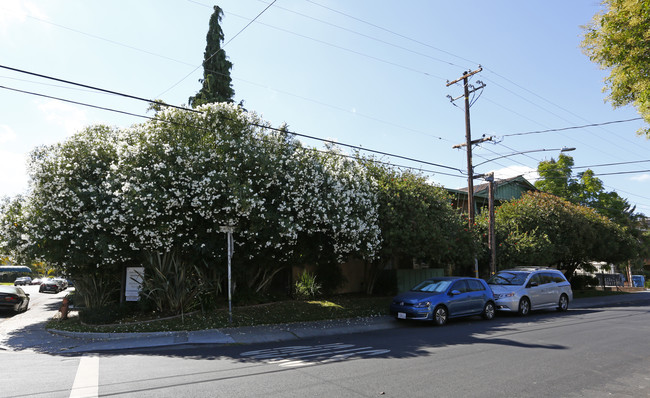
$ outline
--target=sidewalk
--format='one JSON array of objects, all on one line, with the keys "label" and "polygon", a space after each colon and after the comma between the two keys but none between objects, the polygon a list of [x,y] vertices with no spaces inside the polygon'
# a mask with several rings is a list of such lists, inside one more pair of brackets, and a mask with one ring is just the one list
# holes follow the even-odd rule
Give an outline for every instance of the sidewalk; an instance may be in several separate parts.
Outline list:
[{"label": "sidewalk", "polygon": [[[50,330],[51,334],[71,338],[77,345],[61,351],[70,353],[108,351],[192,344],[248,344],[255,343],[288,341],[320,336],[339,335],[369,331],[381,330],[399,327],[398,323],[390,316],[366,318],[334,320],[261,326],[233,328],[226,328],[197,331],[142,333],[80,333]],[[629,304],[650,301],[650,291],[621,295],[576,299],[570,305],[570,309],[596,308]]]}]

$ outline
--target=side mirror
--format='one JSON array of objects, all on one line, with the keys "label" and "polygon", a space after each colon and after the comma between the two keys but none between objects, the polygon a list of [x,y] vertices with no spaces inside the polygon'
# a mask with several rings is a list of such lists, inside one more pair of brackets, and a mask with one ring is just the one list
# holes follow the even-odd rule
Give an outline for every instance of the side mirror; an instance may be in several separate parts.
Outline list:
[{"label": "side mirror", "polygon": [[528,287],[534,287],[539,286],[538,282],[530,282],[528,285]]},{"label": "side mirror", "polygon": [[450,295],[453,296],[461,294],[461,292],[457,290],[454,290],[450,292]]}]

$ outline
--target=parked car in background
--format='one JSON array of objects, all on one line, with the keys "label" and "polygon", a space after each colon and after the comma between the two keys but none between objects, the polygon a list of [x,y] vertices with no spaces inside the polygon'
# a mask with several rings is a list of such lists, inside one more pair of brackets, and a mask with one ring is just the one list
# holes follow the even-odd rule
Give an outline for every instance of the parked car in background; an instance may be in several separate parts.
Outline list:
[{"label": "parked car in background", "polygon": [[58,277],[56,277],[52,279],[59,285],[61,291],[62,290],[66,290],[68,286],[68,283],[66,279]]},{"label": "parked car in background", "polygon": [[390,306],[390,314],[398,319],[425,320],[432,321],[438,325],[443,325],[451,318],[466,316],[481,315],[486,319],[492,319],[495,315],[495,304],[492,291],[485,281],[476,278],[462,277],[437,277],[425,280],[408,291],[394,297]]},{"label": "parked car in background", "polygon": [[44,292],[51,292],[58,293],[63,290],[60,285],[59,283],[52,279],[44,279],[40,285],[39,290],[39,292],[43,293]]},{"label": "parked car in background", "polygon": [[27,310],[29,305],[29,295],[24,292],[22,288],[14,286],[0,285],[0,309],[4,310],[8,310],[16,312],[23,312]]},{"label": "parked car in background", "polygon": [[493,292],[498,311],[515,312],[523,316],[528,315],[531,310],[546,309],[556,309],[560,311],[566,311],[573,296],[571,286],[561,271],[555,269],[536,267],[517,267],[517,268],[499,271],[486,281]]},{"label": "parked car in background", "polygon": [[27,276],[25,277],[18,277],[14,282],[14,286],[21,286],[30,285],[32,280],[32,278]]},{"label": "parked car in background", "polygon": [[30,284],[33,285],[39,285],[41,284],[43,279],[41,278],[36,278],[32,279],[32,280]]},{"label": "parked car in background", "polygon": [[632,283],[633,287],[645,287],[645,276],[643,275],[632,275]]}]

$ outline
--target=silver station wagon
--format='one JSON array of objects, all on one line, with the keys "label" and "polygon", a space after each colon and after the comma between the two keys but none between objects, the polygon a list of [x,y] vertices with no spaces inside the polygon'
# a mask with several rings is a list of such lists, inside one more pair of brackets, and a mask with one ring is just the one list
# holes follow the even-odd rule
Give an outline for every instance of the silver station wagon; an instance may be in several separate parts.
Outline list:
[{"label": "silver station wagon", "polygon": [[495,302],[498,311],[515,312],[523,316],[527,315],[531,310],[546,309],[555,309],[565,312],[568,308],[569,302],[573,300],[573,295],[570,284],[566,279],[562,272],[555,269],[532,267],[517,267],[517,268],[499,271],[486,281],[494,293]]}]

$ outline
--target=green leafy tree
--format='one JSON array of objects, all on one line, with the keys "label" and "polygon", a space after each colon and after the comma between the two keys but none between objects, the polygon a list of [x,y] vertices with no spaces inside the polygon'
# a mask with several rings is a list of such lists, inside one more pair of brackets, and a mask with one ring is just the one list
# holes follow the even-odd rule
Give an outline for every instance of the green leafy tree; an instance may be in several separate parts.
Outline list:
[{"label": "green leafy tree", "polygon": [[466,222],[452,206],[448,192],[442,188],[429,183],[423,176],[378,164],[367,158],[366,165],[377,185],[379,212],[379,225],[382,232],[381,255],[370,269],[370,276],[366,278],[368,285],[368,293],[372,292],[372,282],[380,270],[384,269],[389,262],[407,262],[412,267],[413,261],[429,264],[433,267],[445,268],[447,272],[454,274],[469,274],[477,247],[472,232],[468,231]]},{"label": "green leafy tree", "polygon": [[541,161],[538,166],[539,180],[535,182],[535,186],[542,191],[558,196],[575,204],[590,207],[606,217],[623,225],[631,225],[636,223],[639,215],[635,213],[635,207],[631,206],[627,200],[621,197],[615,191],[609,192],[605,191],[602,181],[594,175],[593,171],[589,169],[574,176],[573,171],[574,162],[572,157],[561,154],[557,160]]},{"label": "green leafy tree", "polygon": [[[605,82],[604,90],[609,92],[607,99],[616,107],[633,104],[637,109],[646,122],[650,123],[650,75],[647,70],[650,66],[650,41],[647,36],[650,29],[650,3],[646,1],[630,0],[602,0],[605,10],[601,13],[595,15],[592,22],[584,27],[585,32],[582,44],[584,53],[594,62],[600,65],[604,69],[611,71]],[[638,132],[650,138],[650,129],[644,128]]]},{"label": "green leafy tree", "polygon": [[209,23],[209,28],[206,39],[206,48],[204,53],[203,70],[203,79],[200,80],[202,87],[196,95],[189,98],[189,104],[194,107],[207,103],[218,102],[233,102],[234,92],[231,81],[230,72],[233,65],[228,59],[224,50],[221,46],[224,39],[224,35],[220,25],[223,13],[221,8],[215,5],[214,10]]},{"label": "green leafy tree", "polygon": [[554,195],[538,192],[530,192],[516,200],[510,201],[498,207],[495,213],[495,225],[497,240],[497,263],[500,268],[522,265],[555,266],[565,270],[565,274],[570,277],[578,267],[589,267],[590,261],[620,262],[636,257],[638,246],[628,229],[610,220],[587,207],[576,205]]}]

